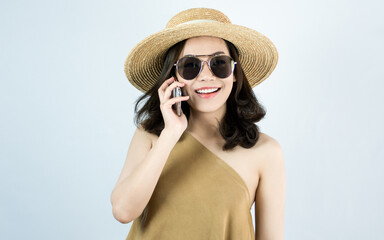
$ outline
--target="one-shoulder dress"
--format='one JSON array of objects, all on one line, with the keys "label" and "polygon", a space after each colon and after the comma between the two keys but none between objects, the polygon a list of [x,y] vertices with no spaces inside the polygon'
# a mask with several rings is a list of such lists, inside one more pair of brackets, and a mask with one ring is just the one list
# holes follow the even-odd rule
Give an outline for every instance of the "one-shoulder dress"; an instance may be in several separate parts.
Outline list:
[{"label": "one-shoulder dress", "polygon": [[255,234],[250,210],[253,203],[250,198],[250,194],[245,183],[239,174],[223,160],[209,150],[189,133],[185,131],[170,153],[150,200],[141,215],[133,221],[126,240],[255,240]]}]

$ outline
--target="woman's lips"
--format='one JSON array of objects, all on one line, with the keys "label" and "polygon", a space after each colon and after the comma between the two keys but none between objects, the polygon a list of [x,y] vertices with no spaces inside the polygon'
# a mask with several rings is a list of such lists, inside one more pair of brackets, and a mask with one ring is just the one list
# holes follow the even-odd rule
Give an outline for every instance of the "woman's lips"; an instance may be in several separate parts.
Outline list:
[{"label": "woman's lips", "polygon": [[196,92],[199,90],[203,90],[216,89],[216,88],[201,88],[195,91],[199,97],[204,98],[212,98],[216,96],[221,89],[222,88],[217,88],[218,89],[216,91],[207,93],[201,92]]}]

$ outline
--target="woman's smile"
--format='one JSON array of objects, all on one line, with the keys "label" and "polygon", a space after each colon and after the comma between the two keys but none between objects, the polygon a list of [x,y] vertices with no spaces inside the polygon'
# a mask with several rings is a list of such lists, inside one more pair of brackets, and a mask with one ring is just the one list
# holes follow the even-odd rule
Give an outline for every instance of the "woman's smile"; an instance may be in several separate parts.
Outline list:
[{"label": "woman's smile", "polygon": [[218,87],[203,87],[196,90],[195,89],[195,93],[200,97],[203,98],[212,98],[216,96],[219,92],[222,89]]}]

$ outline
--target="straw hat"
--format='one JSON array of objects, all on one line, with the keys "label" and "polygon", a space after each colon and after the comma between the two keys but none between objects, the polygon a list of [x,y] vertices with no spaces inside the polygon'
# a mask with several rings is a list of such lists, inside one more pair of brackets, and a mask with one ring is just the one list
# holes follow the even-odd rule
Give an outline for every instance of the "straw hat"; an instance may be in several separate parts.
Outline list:
[{"label": "straw hat", "polygon": [[181,41],[192,37],[203,36],[210,36],[222,38],[234,44],[239,52],[239,60],[246,76],[251,86],[254,87],[267,78],[273,72],[278,60],[278,53],[273,43],[266,37],[260,33],[252,29],[243,26],[232,24],[228,17],[218,10],[206,8],[193,8],[181,12],[172,17],[167,24],[165,29],[149,36],[137,44],[131,51],[126,59],[124,66],[125,73],[129,81],[138,89],[143,92],[148,91],[156,82],[161,73],[166,52],[173,45]]}]

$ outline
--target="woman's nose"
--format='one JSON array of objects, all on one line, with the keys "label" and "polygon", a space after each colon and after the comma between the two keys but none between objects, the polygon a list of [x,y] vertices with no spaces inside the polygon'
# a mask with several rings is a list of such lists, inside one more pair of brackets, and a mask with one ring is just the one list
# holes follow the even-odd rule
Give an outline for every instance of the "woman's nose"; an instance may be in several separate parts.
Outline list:
[{"label": "woman's nose", "polygon": [[208,80],[212,80],[214,75],[213,74],[210,69],[209,66],[209,65],[208,61],[202,61],[202,68],[198,77],[198,79],[203,81]]}]

